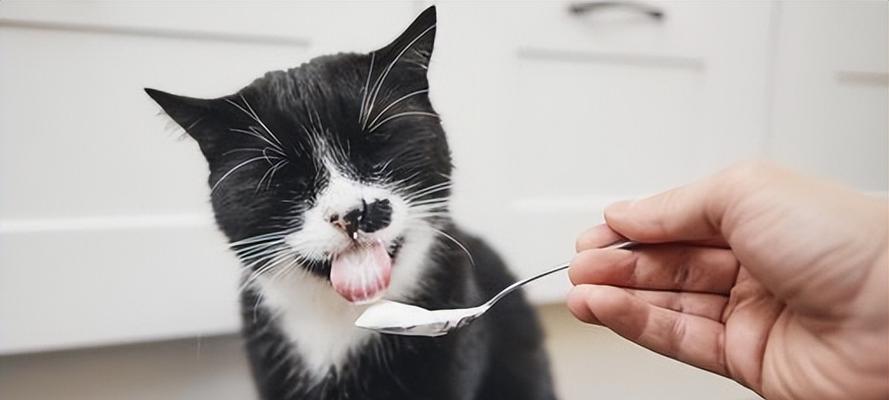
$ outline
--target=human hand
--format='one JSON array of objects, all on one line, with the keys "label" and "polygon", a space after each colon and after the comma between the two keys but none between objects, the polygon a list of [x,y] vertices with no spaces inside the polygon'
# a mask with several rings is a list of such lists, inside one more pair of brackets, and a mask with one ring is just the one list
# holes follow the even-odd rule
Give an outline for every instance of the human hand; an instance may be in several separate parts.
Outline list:
[{"label": "human hand", "polygon": [[[638,201],[616,203],[605,210],[606,224],[592,228],[577,239],[577,254],[568,273],[576,286],[568,296],[567,306],[579,320],[606,326],[624,337],[654,351],[735,380],[767,398],[798,398],[889,399],[889,230],[889,210],[886,199],[875,199],[795,175],[770,165],[756,163],[737,166],[703,181]],[[598,249],[624,238],[645,244],[632,250]]]}]

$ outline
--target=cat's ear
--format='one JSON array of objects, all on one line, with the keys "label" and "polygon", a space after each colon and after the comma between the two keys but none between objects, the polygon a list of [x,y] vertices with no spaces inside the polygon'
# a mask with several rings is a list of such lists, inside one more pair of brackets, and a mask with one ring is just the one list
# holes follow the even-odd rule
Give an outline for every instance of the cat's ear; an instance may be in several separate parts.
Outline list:
[{"label": "cat's ear", "polygon": [[201,99],[176,95],[150,88],[144,88],[145,92],[158,104],[171,119],[184,129],[187,134],[196,140],[205,156],[210,157],[219,146],[218,142],[219,132],[226,129],[228,115],[224,110],[225,98],[215,99]]},{"label": "cat's ear", "polygon": [[200,123],[215,114],[217,100],[213,99],[204,99],[194,98],[176,95],[158,90],[149,88],[144,88],[145,92],[159,105],[170,118],[184,129],[188,134],[196,139],[203,135],[202,130],[196,129]]},{"label": "cat's ear", "polygon": [[436,6],[431,6],[421,13],[414,21],[399,37],[389,44],[376,52],[387,64],[412,66],[423,72],[424,77],[433,51],[436,28]]}]

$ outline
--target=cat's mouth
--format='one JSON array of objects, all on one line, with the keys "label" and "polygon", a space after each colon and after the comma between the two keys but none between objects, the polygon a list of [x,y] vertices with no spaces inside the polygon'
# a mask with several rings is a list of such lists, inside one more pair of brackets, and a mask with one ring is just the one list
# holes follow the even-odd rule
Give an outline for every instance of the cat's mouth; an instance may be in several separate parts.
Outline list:
[{"label": "cat's mouth", "polygon": [[364,304],[373,302],[382,298],[389,286],[392,268],[403,243],[403,237],[399,237],[388,245],[379,239],[367,240],[355,240],[346,248],[334,254],[326,260],[310,267],[310,271],[328,278],[334,290],[346,300],[354,304]]}]

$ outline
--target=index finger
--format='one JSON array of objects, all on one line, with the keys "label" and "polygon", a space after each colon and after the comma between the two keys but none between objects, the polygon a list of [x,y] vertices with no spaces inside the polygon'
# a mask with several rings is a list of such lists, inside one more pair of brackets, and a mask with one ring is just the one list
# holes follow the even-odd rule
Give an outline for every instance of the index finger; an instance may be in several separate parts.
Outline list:
[{"label": "index finger", "polygon": [[576,252],[581,252],[585,250],[598,249],[612,244],[625,239],[625,238],[613,230],[606,224],[601,224],[593,227],[580,234],[576,240]]},{"label": "index finger", "polygon": [[617,233],[631,240],[647,243],[682,242],[707,243],[714,245],[725,245],[727,228],[726,223],[733,209],[746,193],[761,185],[765,174],[759,164],[751,164],[751,168],[744,165],[731,168],[718,174],[692,184],[673,189],[641,200],[618,202],[606,208],[605,219],[608,226]]}]

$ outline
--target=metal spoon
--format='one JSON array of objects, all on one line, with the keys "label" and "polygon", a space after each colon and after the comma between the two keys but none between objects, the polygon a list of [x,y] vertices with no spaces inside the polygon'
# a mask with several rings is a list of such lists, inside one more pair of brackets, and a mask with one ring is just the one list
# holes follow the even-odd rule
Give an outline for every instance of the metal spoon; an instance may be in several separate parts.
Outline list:
[{"label": "metal spoon", "polygon": [[[429,310],[421,307],[388,300],[381,301],[369,307],[355,322],[355,326],[388,334],[432,337],[445,335],[453,330],[467,325],[481,316],[500,300],[517,289],[531,282],[548,275],[568,268],[569,263],[563,263],[538,274],[512,284],[504,289],[482,305],[468,308]],[[635,243],[628,241],[622,241],[603,248],[610,249],[627,248]]]}]

